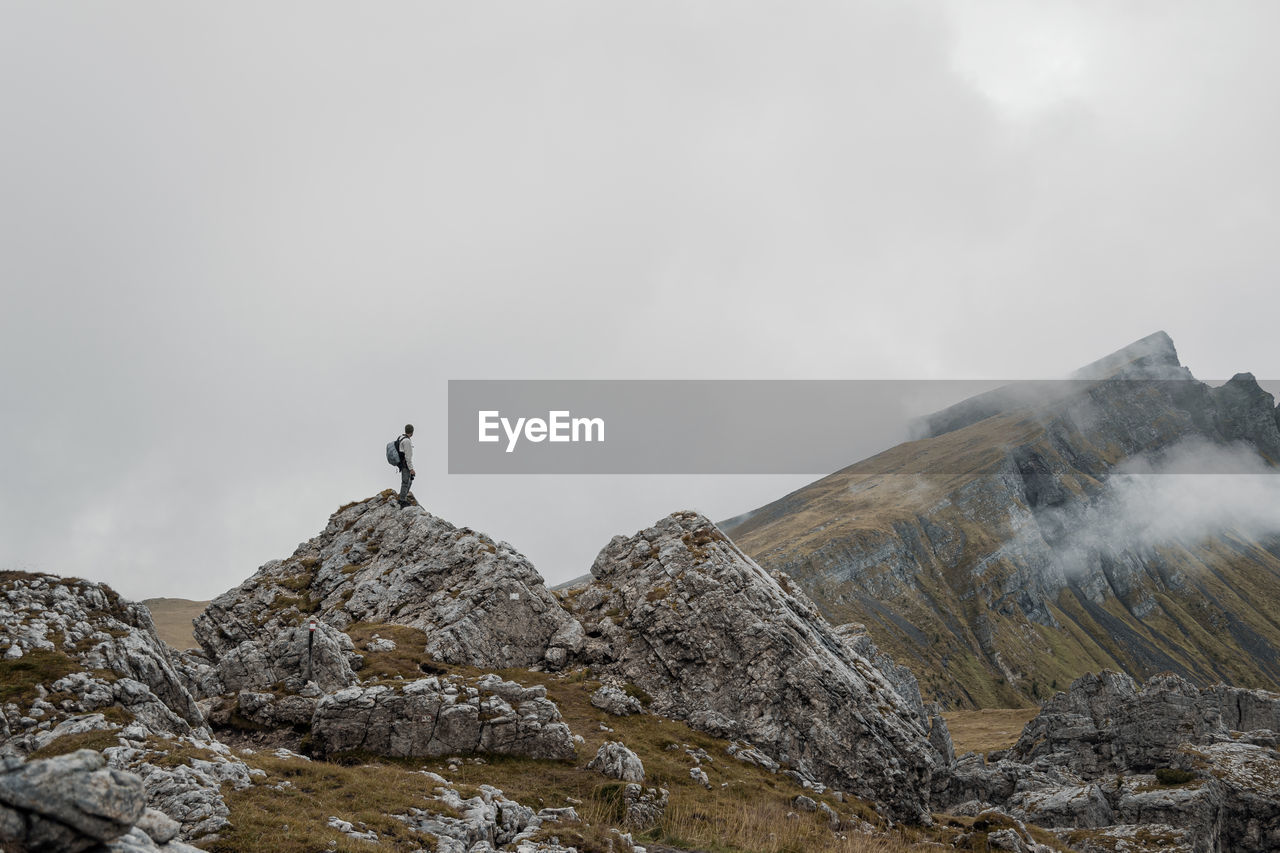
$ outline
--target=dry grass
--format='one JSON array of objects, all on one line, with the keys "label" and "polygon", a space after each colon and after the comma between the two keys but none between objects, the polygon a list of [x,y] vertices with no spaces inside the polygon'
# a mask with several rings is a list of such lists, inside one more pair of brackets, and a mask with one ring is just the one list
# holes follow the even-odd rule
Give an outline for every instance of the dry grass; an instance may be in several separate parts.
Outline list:
[{"label": "dry grass", "polygon": [[54,757],[68,754],[80,749],[89,749],[97,751],[120,745],[116,730],[95,730],[86,732],[60,736],[26,757],[30,761]]},{"label": "dry grass", "polygon": [[974,711],[957,711],[945,712],[943,716],[947,723],[957,755],[970,751],[982,753],[1009,748],[1016,742],[1026,724],[1038,714],[1039,708],[1016,708],[1012,709],[986,709]]},{"label": "dry grass", "polygon": [[221,853],[243,853],[247,851],[271,851],[275,853],[314,853],[318,851],[339,851],[343,853],[367,853],[374,845],[352,838],[326,824],[332,815],[351,822],[360,830],[371,829],[379,835],[379,850],[406,851],[434,848],[429,836],[416,833],[391,814],[405,813],[412,807],[438,813],[449,813],[443,805],[431,800],[433,784],[427,777],[407,767],[388,763],[347,766],[298,758],[281,759],[265,754],[241,755],[252,766],[265,770],[268,776],[247,790],[226,792],[233,826],[203,848]]},{"label": "dry grass", "polygon": [[42,684],[47,687],[53,682],[74,672],[80,671],[83,667],[68,655],[62,652],[37,649],[31,649],[15,660],[0,660],[0,704],[13,702],[26,709],[38,697],[36,686]]},{"label": "dry grass", "polygon": [[[393,679],[398,676],[410,680],[441,672],[444,668],[437,665],[425,654],[426,636],[421,630],[407,626],[382,623],[356,623],[345,631],[354,643],[356,652],[365,657],[365,663],[359,674],[362,679]],[[393,650],[384,652],[371,652],[366,648],[375,636],[394,641],[397,647]]]},{"label": "dry grass", "polygon": [[209,605],[210,601],[198,601],[176,598],[153,598],[140,602],[150,610],[158,634],[163,641],[174,648],[181,649],[195,648],[196,644],[192,632],[192,620],[202,612]]}]

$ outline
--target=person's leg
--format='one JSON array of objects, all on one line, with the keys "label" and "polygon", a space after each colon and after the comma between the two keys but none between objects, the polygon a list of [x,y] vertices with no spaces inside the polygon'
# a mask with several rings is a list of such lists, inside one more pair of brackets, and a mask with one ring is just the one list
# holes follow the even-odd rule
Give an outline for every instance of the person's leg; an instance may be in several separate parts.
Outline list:
[{"label": "person's leg", "polygon": [[408,468],[401,469],[401,487],[398,498],[402,504],[407,502],[410,488],[413,478]]}]

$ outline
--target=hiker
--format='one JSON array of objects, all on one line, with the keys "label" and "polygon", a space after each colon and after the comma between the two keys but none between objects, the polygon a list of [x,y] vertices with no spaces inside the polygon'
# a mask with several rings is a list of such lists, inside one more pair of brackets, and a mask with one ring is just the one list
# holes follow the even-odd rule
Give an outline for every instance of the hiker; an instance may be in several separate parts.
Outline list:
[{"label": "hiker", "polygon": [[416,474],[413,465],[413,448],[411,438],[415,429],[412,424],[405,424],[404,433],[397,441],[396,446],[399,451],[400,457],[398,466],[401,477],[401,486],[398,498],[400,509],[409,505],[409,491]]}]

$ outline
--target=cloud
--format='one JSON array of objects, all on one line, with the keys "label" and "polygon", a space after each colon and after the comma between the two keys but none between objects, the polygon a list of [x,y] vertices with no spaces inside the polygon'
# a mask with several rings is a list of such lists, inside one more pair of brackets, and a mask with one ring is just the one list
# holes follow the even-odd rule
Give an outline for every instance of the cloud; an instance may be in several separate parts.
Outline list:
[{"label": "cloud", "polygon": [[[7,106],[0,217],[0,562],[107,580],[137,595],[215,595],[318,530],[335,507],[393,484],[377,454],[406,420],[423,435],[418,491],[435,513],[513,542],[552,579],[582,574],[602,543],[689,503],[718,518],[742,512],[799,485],[577,478],[537,481],[449,477],[442,448],[446,381],[451,378],[1038,378],[1058,375],[1160,327],[1168,330],[1197,374],[1280,376],[1273,340],[1280,122],[1270,104],[1280,58],[1269,42],[1277,12],[1266,4],[1105,4],[1002,15],[968,3],[709,3],[390,4],[376,14],[335,3],[244,7],[137,2],[125,9],[8,3],[0,14],[0,97]],[[1032,45],[1067,30],[1086,50],[1046,79]],[[1016,111],[1001,92],[1032,79],[1035,109]],[[1018,46],[993,66],[974,67],[985,43]]]},{"label": "cloud", "polygon": [[1078,575],[1096,569],[1099,559],[1125,553],[1144,554],[1163,546],[1194,547],[1216,537],[1231,533],[1246,539],[1259,540],[1280,535],[1280,476],[1247,444],[1219,445],[1200,438],[1180,442],[1157,454],[1145,454],[1120,464],[1107,479],[1103,495],[1086,507],[1067,510],[1051,510],[1038,516],[1042,527],[1052,532],[1053,548],[1065,572]]}]

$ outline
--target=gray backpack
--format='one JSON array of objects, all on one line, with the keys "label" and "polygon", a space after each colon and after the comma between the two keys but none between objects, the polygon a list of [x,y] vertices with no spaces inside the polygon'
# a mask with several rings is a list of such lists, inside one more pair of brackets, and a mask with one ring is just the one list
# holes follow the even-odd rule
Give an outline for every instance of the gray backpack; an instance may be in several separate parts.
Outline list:
[{"label": "gray backpack", "polygon": [[402,465],[403,459],[399,447],[400,441],[407,436],[403,435],[397,439],[386,444],[386,456],[388,463],[398,468]]}]

